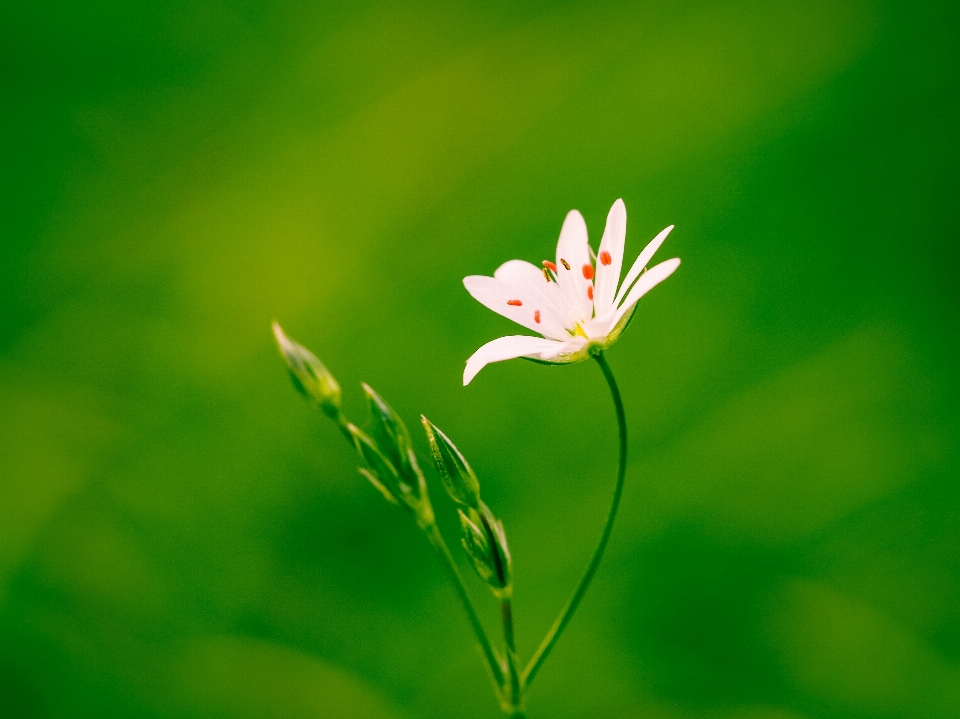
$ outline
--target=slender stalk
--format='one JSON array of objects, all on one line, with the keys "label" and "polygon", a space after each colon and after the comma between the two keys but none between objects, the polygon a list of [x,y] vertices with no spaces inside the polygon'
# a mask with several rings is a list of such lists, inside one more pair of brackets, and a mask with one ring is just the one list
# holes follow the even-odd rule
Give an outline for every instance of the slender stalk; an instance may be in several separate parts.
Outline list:
[{"label": "slender stalk", "polygon": [[621,397],[615,379],[603,353],[603,351],[594,356],[602,371],[609,387],[615,407],[619,430],[619,456],[617,477],[610,509],[598,544],[579,584],[536,651],[523,673],[522,685],[525,690],[534,678],[577,609],[591,582],[598,568],[610,538],[623,492],[627,457],[627,432],[625,414]]},{"label": "slender stalk", "polygon": [[489,638],[474,608],[461,576],[453,558],[435,522],[431,522],[421,525],[431,545],[435,551],[451,583],[454,587],[459,597],[488,664],[492,675],[498,687],[502,687],[504,678],[500,659]]},{"label": "slender stalk", "polygon": [[508,595],[501,598],[501,616],[506,647],[506,655],[510,686],[510,704],[515,713],[510,716],[514,717],[522,717],[523,715],[519,708],[523,704],[522,681],[518,658],[516,652],[512,606],[512,598]]}]

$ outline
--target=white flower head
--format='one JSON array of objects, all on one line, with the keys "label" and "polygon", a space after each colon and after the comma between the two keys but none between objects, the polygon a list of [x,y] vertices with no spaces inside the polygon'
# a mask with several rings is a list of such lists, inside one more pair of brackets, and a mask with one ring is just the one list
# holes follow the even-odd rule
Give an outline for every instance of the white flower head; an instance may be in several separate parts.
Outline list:
[{"label": "white flower head", "polygon": [[510,260],[498,268],[492,277],[475,275],[464,278],[464,286],[473,297],[488,308],[541,335],[537,337],[521,335],[505,336],[484,344],[467,360],[463,381],[465,386],[489,363],[522,357],[549,363],[578,362],[614,343],[630,320],[638,300],[651,289],[672,274],[681,262],[676,258],[664,261],[647,270],[646,266],[672,229],[672,225],[663,230],[642,251],[620,285],[626,229],[626,209],[619,198],[609,211],[599,251],[595,256],[589,245],[585,221],[578,210],[567,213],[558,242],[555,262],[544,260],[542,269],[524,260]]}]

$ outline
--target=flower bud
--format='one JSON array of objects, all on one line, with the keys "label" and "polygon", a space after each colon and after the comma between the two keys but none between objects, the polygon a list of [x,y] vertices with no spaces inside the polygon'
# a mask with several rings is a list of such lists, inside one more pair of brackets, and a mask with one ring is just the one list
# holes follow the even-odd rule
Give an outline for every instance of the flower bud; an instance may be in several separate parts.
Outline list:
[{"label": "flower bud", "polygon": [[409,493],[409,489],[405,491],[395,467],[390,461],[379,449],[373,439],[352,423],[347,423],[346,428],[347,432],[352,436],[356,450],[366,466],[360,469],[361,474],[366,478],[382,493],[396,504],[406,503],[405,498]]},{"label": "flower bud", "polygon": [[340,412],[341,398],[341,390],[339,384],[315,355],[305,348],[287,337],[278,323],[273,322],[273,331],[282,356],[287,365],[291,379],[296,389],[310,401],[318,406],[330,417],[337,418]]},{"label": "flower bud", "polygon": [[373,421],[373,436],[380,450],[393,464],[402,479],[413,488],[419,488],[423,480],[423,476],[416,460],[411,437],[404,423],[397,413],[367,384],[363,382],[362,386],[367,398]]},{"label": "flower bud", "polygon": [[480,489],[478,479],[464,457],[448,437],[425,417],[421,416],[422,421],[431,449],[434,460],[446,490],[453,500],[459,504],[475,510],[480,509]]},{"label": "flower bud", "polygon": [[487,506],[481,503],[479,512],[470,508],[465,511],[458,509],[461,525],[462,543],[479,577],[498,594],[510,593],[512,585],[512,563],[502,523],[494,517]]}]

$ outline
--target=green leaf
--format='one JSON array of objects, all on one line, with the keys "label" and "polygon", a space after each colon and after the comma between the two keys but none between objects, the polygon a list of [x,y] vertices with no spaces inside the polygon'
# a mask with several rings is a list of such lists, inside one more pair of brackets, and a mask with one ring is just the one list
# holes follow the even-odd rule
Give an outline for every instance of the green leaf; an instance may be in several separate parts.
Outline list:
[{"label": "green leaf", "polygon": [[273,322],[273,330],[281,355],[286,363],[292,381],[296,389],[310,401],[318,406],[329,416],[337,418],[340,412],[341,398],[341,388],[335,379],[315,355],[305,348],[287,337],[278,323]]},{"label": "green leaf", "polygon": [[480,489],[478,479],[464,457],[448,437],[425,417],[421,416],[422,421],[431,449],[434,460],[446,490],[453,500],[459,504],[476,510],[480,509]]}]

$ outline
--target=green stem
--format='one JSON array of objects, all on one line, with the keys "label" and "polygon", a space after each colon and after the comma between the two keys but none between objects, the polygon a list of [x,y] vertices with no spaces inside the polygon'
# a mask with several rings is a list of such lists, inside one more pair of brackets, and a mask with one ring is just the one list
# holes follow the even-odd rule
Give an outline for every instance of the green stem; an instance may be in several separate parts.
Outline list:
[{"label": "green stem", "polygon": [[[501,598],[501,615],[506,651],[510,685],[510,702],[514,711],[519,711],[519,707],[522,706],[522,679],[516,651],[511,597],[508,595]],[[515,713],[511,716],[523,716]]]},{"label": "green stem", "polygon": [[524,689],[529,686],[577,609],[591,582],[598,568],[610,538],[624,488],[627,453],[627,432],[625,414],[622,401],[615,379],[603,353],[601,352],[594,356],[602,371],[609,387],[615,407],[619,430],[619,458],[617,479],[609,512],[598,544],[578,586],[564,607],[527,666],[523,674],[522,680]]},{"label": "green stem", "polygon": [[503,686],[503,675],[501,661],[490,641],[474,608],[455,562],[435,522],[421,525],[431,545],[435,551],[450,581],[453,585],[459,597],[485,657],[489,666],[491,673],[498,688]]}]

